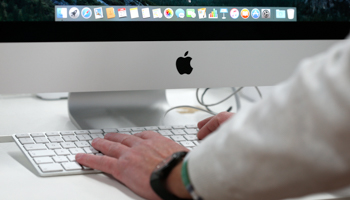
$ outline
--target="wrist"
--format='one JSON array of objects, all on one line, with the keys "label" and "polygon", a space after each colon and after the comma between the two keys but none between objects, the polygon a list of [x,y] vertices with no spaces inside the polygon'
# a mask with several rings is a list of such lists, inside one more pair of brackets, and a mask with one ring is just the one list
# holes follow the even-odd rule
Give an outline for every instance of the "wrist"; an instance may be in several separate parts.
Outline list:
[{"label": "wrist", "polygon": [[176,196],[180,198],[187,199],[192,199],[191,195],[190,195],[185,186],[183,183],[181,173],[183,161],[182,161],[175,166],[169,175],[166,180],[166,187],[169,192]]}]

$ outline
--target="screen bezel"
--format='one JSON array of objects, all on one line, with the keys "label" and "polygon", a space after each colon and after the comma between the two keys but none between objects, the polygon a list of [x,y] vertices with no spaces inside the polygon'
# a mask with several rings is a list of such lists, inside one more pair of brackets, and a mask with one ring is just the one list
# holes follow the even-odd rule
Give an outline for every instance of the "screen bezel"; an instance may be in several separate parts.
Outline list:
[{"label": "screen bezel", "polygon": [[0,29],[1,35],[0,42],[4,43],[11,42],[84,42],[133,41],[211,41],[234,40],[318,40],[343,39],[348,35],[350,28],[350,22],[1,22]]}]

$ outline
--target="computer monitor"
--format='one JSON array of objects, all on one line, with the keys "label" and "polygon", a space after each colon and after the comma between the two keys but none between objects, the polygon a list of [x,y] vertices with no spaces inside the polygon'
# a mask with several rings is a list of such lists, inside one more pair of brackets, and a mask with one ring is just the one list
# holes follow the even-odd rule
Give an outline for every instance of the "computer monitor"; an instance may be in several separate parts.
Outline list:
[{"label": "computer monitor", "polygon": [[[69,107],[72,121],[80,128],[102,128],[113,125],[98,124],[102,121],[107,122],[106,114],[119,120],[110,119],[111,124],[122,120],[124,125],[158,125],[162,111],[158,109],[163,107],[165,99],[164,89],[177,88],[251,86],[260,86],[273,85],[288,78],[302,59],[323,51],[336,42],[348,35],[350,15],[350,1],[321,1],[311,0],[265,1],[253,0],[249,1],[233,0],[55,0],[2,0],[0,4],[0,67],[0,93],[43,92],[70,92]],[[98,92],[92,94],[84,92]],[[119,93],[108,93],[112,91]]]}]

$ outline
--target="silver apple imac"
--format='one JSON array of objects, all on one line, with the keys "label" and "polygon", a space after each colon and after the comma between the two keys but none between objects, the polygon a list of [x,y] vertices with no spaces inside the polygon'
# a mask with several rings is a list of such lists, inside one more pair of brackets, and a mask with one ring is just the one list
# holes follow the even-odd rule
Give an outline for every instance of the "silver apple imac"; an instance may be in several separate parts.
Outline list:
[{"label": "silver apple imac", "polygon": [[244,86],[262,86],[273,85],[287,78],[302,59],[323,51],[336,42],[345,38],[349,31],[350,11],[350,1],[341,1],[289,0],[285,1],[197,0],[83,0],[79,1],[67,0],[16,1],[12,0],[3,0],[0,7],[0,93],[70,92],[69,105],[71,119],[78,128],[95,128],[158,125],[166,105],[164,89],[179,88]]}]

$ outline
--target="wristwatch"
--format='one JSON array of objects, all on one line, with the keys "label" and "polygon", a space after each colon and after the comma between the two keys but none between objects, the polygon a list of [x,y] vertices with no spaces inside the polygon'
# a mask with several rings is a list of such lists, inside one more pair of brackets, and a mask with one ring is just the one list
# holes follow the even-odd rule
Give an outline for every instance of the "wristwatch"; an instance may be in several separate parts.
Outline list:
[{"label": "wristwatch", "polygon": [[185,156],[186,156],[187,152],[178,152],[165,159],[159,164],[156,167],[151,176],[150,184],[155,193],[164,200],[184,200],[180,198],[179,198],[171,193],[166,189],[166,180],[172,170],[176,165],[182,161]]}]

